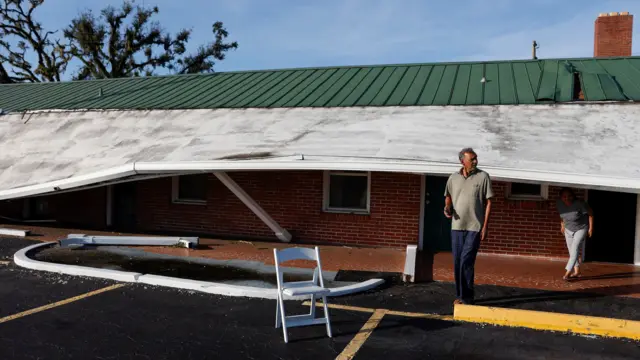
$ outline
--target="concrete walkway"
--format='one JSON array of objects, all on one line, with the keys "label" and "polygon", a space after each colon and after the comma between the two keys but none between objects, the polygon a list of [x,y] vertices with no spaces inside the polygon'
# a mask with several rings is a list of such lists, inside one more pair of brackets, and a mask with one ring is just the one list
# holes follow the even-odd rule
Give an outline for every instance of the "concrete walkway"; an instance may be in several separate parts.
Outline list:
[{"label": "concrete walkway", "polygon": [[[476,284],[555,291],[579,292],[640,298],[640,267],[632,265],[601,263],[586,263],[581,265],[582,277],[568,282],[563,280],[565,260],[561,259],[551,260],[501,256],[497,255],[478,255],[475,271],[475,280]],[[454,280],[452,264],[452,258],[450,253],[439,253],[433,258],[433,274],[434,280],[452,282]]]},{"label": "concrete walkway", "polygon": [[[274,265],[273,249],[300,246],[309,247],[314,245],[308,244],[254,241],[232,240],[224,240],[209,238],[200,238],[200,246],[196,249],[191,249],[168,247],[142,246],[137,249],[159,254],[189,257],[197,257],[222,260],[240,259],[250,261],[259,261],[269,265]],[[405,249],[373,248],[338,246],[323,245],[319,246],[321,253],[323,270],[328,271],[351,270],[388,273],[403,273],[405,258]],[[24,239],[42,241],[56,241],[66,238],[68,234],[107,235],[135,235],[144,236],[150,234],[109,232],[70,228],[59,228],[39,226],[30,226],[1,224],[0,227],[25,230],[30,230],[32,234]],[[301,261],[292,261],[285,264],[290,267],[311,268],[315,266],[313,262]]]},{"label": "concrete walkway", "polygon": [[[632,265],[601,263],[582,263],[582,278],[569,282],[563,280],[565,259],[541,259],[480,254],[477,259],[475,279],[476,284],[553,291],[579,292],[640,298],[640,267]],[[343,246],[320,246],[324,271],[358,271],[392,273],[403,273],[405,257],[405,249],[347,247]],[[285,244],[278,242],[263,242],[237,241],[201,238],[201,246],[197,249],[190,249],[163,247],[137,247],[143,250],[155,253],[189,257],[201,257],[221,260],[236,259],[259,261],[269,265],[273,265],[273,249],[294,246],[312,246],[305,244]],[[2,227],[31,230],[34,235],[27,238],[42,241],[55,241],[65,237],[70,233],[124,235],[128,234],[83,230],[79,229],[8,225]],[[453,282],[452,258],[450,253],[440,253],[425,262],[425,271],[431,274],[434,281]],[[299,261],[291,262],[288,266],[308,268],[313,266],[312,262]]]}]

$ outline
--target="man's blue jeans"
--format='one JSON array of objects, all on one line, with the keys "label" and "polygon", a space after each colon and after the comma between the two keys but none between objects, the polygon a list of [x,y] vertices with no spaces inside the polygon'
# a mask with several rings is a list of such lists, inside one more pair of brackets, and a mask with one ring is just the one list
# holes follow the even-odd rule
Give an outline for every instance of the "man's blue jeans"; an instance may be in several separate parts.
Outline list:
[{"label": "man's blue jeans", "polygon": [[452,242],[452,249],[454,260],[454,272],[456,288],[456,298],[467,304],[473,304],[474,300],[474,269],[476,257],[480,244],[481,236],[481,232],[469,231],[451,230]]}]

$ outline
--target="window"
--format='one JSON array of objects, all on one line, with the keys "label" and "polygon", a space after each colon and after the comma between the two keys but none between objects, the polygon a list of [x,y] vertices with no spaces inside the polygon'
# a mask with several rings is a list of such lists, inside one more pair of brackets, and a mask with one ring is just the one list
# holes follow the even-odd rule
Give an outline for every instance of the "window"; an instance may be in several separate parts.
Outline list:
[{"label": "window", "polygon": [[546,200],[548,197],[548,186],[543,184],[516,183],[510,183],[507,189],[507,198],[517,200]]},{"label": "window", "polygon": [[207,197],[207,182],[208,174],[197,174],[195,175],[187,175],[174,177],[172,184],[172,199],[174,203],[201,204],[205,204]]},{"label": "window", "polygon": [[333,212],[368,213],[370,206],[370,173],[366,172],[325,172],[324,183],[324,211]]}]

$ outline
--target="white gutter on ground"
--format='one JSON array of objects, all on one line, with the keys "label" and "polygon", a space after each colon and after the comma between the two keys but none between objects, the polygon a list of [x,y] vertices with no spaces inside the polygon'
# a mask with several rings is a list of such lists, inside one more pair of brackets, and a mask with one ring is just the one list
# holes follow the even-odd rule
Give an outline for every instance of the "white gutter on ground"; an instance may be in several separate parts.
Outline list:
[{"label": "white gutter on ground", "polygon": [[30,230],[23,230],[4,228],[0,228],[0,235],[6,235],[11,236],[24,237],[30,234]]}]

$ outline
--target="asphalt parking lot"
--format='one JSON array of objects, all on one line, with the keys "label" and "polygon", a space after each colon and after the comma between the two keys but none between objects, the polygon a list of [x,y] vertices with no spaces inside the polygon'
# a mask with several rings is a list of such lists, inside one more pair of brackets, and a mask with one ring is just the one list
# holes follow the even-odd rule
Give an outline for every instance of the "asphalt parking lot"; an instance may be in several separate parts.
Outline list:
[{"label": "asphalt parking lot", "polygon": [[[334,299],[333,304],[359,306],[365,309],[392,308],[399,313],[384,315],[372,332],[361,331],[372,316],[372,312],[335,307],[331,311],[334,338],[328,339],[323,326],[289,329],[290,343],[284,344],[281,329],[274,329],[275,301],[233,297],[224,297],[176,289],[127,284],[26,270],[9,262],[13,252],[31,243],[25,241],[0,239],[0,317],[0,359],[332,359],[355,352],[355,359],[536,359],[640,359],[640,343],[623,340],[576,336],[568,334],[460,323],[433,318],[419,318],[401,315],[402,311],[445,312],[451,302],[441,296],[429,296],[429,291],[423,291],[424,299],[403,298],[401,285],[364,294]],[[308,312],[308,307],[299,302],[287,302],[287,312]]]}]

